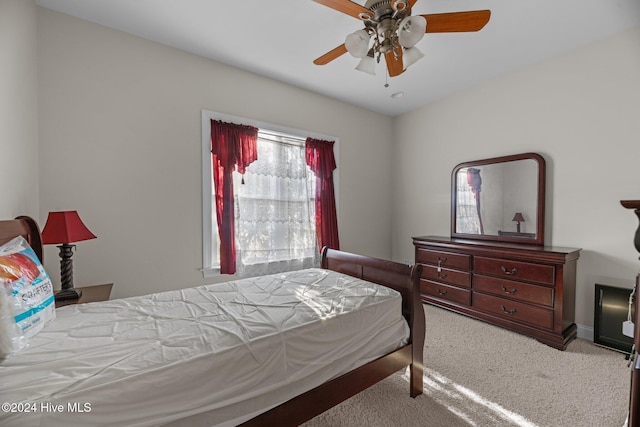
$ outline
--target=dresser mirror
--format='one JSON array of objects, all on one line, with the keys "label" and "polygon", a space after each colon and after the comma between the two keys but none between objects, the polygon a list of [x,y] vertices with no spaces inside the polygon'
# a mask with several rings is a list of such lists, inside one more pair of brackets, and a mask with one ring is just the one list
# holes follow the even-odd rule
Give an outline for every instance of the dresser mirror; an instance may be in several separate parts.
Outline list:
[{"label": "dresser mirror", "polygon": [[451,236],[459,238],[513,242],[540,245],[544,244],[545,183],[545,159],[537,153],[524,153],[520,154],[461,163],[454,168],[452,174],[452,205]]}]

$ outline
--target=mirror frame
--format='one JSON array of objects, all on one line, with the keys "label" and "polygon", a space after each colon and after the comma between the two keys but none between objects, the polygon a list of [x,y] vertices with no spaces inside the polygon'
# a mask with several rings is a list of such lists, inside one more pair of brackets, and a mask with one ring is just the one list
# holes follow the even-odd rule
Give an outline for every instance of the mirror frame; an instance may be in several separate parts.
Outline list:
[{"label": "mirror frame", "polygon": [[[546,194],[546,166],[544,158],[540,154],[534,153],[524,153],[518,154],[460,163],[453,169],[451,178],[452,182],[451,191],[451,237],[475,240],[489,240],[494,241],[536,245],[544,245],[545,204]],[[457,204],[457,187],[456,174],[460,169],[464,168],[491,165],[521,160],[530,160],[537,161],[538,170],[537,218],[535,238],[527,237],[458,233],[456,232]]]}]

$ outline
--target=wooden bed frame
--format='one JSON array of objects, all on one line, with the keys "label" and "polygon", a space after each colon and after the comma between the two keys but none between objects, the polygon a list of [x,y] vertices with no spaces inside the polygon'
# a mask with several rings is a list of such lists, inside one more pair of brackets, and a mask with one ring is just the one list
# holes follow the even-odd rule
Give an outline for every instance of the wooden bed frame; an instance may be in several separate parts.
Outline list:
[{"label": "wooden bed frame", "polygon": [[423,350],[425,335],[425,322],[424,311],[419,293],[420,265],[410,266],[390,261],[329,249],[325,247],[322,252],[321,267],[359,278],[395,289],[403,295],[403,314],[407,321],[411,330],[409,343],[405,346],[298,396],[276,407],[241,425],[246,426],[262,426],[266,425],[297,426],[355,395],[403,368],[409,366],[410,372],[410,396],[415,397],[423,393]]},{"label": "wooden bed frame", "polygon": [[43,259],[43,249],[40,230],[35,220],[27,216],[20,216],[13,220],[4,220],[0,221],[0,246],[18,236],[22,235],[28,242],[42,263]]},{"label": "wooden bed frame", "polygon": [[[261,426],[266,425],[297,426],[371,386],[405,367],[409,367],[410,371],[409,391],[412,398],[423,393],[423,350],[425,335],[425,317],[419,291],[420,265],[414,267],[390,261],[324,248],[322,252],[322,268],[335,271],[389,287],[400,292],[403,298],[402,309],[410,328],[410,339],[407,345],[302,394],[242,424],[244,426]],[[0,245],[19,235],[25,236],[41,261],[43,255],[40,231],[36,222],[28,217],[22,216],[12,220],[0,221]]]}]

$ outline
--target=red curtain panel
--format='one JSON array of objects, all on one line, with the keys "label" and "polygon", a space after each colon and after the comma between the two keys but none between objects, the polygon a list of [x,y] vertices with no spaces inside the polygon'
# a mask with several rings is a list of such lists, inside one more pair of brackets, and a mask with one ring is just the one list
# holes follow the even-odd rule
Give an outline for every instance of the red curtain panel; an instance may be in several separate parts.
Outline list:
[{"label": "red curtain panel", "polygon": [[306,162],[310,167],[316,176],[315,210],[316,228],[318,243],[320,249],[324,246],[334,249],[339,249],[338,229],[334,188],[333,177],[333,170],[337,168],[335,160],[333,149],[334,142],[307,138],[305,146]]},{"label": "red curtain panel", "polygon": [[236,270],[235,225],[232,172],[237,169],[239,173],[244,174],[245,168],[257,159],[257,139],[258,129],[250,126],[211,120],[211,141],[213,180],[215,190],[216,212],[220,241],[220,273],[225,274],[234,274]]}]

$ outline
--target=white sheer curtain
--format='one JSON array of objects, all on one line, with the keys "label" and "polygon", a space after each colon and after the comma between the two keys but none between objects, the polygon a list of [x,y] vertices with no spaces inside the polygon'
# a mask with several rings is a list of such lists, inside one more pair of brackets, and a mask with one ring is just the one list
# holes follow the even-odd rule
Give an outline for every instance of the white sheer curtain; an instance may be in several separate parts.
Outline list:
[{"label": "white sheer curtain", "polygon": [[258,159],[247,168],[244,177],[234,173],[236,194],[235,199],[237,274],[246,277],[319,266],[319,256],[316,243],[314,201],[315,189],[315,177],[306,164],[304,140],[297,141],[285,137],[270,135],[260,132],[258,138]]},{"label": "white sheer curtain", "polygon": [[456,185],[457,190],[456,199],[456,217],[457,215],[456,225],[457,229],[455,231],[458,233],[481,234],[480,219],[478,215],[477,204],[476,199],[471,187],[468,182],[467,173],[467,169],[460,169],[456,175],[457,182]]}]

